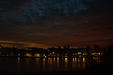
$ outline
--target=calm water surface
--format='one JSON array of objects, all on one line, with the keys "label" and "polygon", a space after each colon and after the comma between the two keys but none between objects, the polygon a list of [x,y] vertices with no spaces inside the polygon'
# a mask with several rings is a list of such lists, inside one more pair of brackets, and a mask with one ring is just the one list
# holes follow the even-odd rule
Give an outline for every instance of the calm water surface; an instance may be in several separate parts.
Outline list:
[{"label": "calm water surface", "polygon": [[[77,57],[79,58],[75,57],[71,58],[63,57],[50,57],[46,58],[48,57],[40,58],[32,58],[28,57],[30,58],[13,57],[0,57],[0,71],[5,72],[10,72],[23,73],[38,72],[52,72],[67,71],[71,71],[69,70],[74,71],[82,70],[86,69],[86,67],[90,66],[90,63],[86,62],[88,61],[87,58],[83,57]],[[96,63],[100,63],[101,61],[100,57],[93,57],[93,59],[95,62]]]}]

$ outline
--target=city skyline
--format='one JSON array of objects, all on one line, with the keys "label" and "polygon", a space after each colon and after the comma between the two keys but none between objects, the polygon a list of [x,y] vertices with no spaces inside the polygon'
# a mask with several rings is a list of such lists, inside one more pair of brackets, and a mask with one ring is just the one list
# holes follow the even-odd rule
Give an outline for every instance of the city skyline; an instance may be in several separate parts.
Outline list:
[{"label": "city skyline", "polygon": [[111,68],[113,68],[113,0],[0,0],[0,75],[21,75],[56,75],[76,75],[74,74],[81,75],[93,75],[91,74],[97,75],[112,74],[113,72]]}]

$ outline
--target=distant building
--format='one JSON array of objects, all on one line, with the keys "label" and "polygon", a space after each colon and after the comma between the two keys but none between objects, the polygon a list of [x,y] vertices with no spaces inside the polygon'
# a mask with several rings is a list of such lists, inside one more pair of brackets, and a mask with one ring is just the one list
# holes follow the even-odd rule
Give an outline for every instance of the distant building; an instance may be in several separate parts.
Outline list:
[{"label": "distant building", "polygon": [[70,45],[68,45],[70,44],[66,45],[62,48],[66,49],[70,49]]},{"label": "distant building", "polygon": [[59,46],[58,45],[58,49],[61,49],[63,47]]}]

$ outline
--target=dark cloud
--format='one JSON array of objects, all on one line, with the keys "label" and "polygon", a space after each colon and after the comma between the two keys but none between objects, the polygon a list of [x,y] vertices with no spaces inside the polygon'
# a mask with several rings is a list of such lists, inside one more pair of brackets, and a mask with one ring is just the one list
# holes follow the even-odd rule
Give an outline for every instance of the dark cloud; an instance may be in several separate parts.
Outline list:
[{"label": "dark cloud", "polygon": [[1,0],[0,3],[1,3],[0,8],[0,40],[17,41],[30,42],[48,45],[52,45],[52,46],[60,44],[68,44],[68,43],[74,46],[75,45],[80,45],[95,44],[99,42],[108,41],[107,43],[111,43],[111,41],[113,37],[113,13],[112,15],[113,9],[113,4],[112,0]]},{"label": "dark cloud", "polygon": [[7,11],[5,12],[9,11],[13,11],[15,8],[15,10],[18,9],[19,6],[23,5],[27,2],[31,0],[0,0],[0,12],[2,12]]}]

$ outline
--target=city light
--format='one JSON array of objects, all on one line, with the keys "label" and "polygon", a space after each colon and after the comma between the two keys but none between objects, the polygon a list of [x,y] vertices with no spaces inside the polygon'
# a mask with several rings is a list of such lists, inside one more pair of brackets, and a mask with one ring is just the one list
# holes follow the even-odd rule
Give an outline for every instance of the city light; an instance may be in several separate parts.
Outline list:
[{"label": "city light", "polygon": [[65,63],[69,62],[68,61],[68,58],[65,58]]},{"label": "city light", "polygon": [[85,57],[83,57],[83,63],[85,63]]},{"label": "city light", "polygon": [[33,54],[27,53],[26,52],[25,56],[31,57],[32,55]]},{"label": "city light", "polygon": [[40,55],[41,54],[37,53],[33,56],[40,57]]}]

